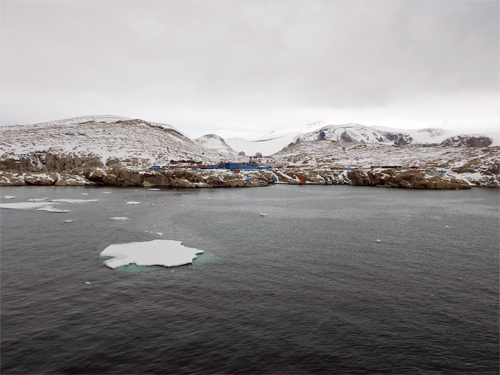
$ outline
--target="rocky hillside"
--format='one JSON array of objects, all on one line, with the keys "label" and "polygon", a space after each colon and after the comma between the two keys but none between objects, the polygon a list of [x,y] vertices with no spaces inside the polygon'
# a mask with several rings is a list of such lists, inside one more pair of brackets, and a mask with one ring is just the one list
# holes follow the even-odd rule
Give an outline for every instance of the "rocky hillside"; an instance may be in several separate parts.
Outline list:
[{"label": "rocky hillside", "polygon": [[400,166],[406,169],[416,166],[421,170],[433,172],[440,171],[445,172],[447,176],[453,176],[467,181],[471,186],[481,186],[500,187],[499,173],[500,165],[500,146],[483,147],[448,146],[432,145],[426,147],[419,145],[410,145],[398,147],[377,144],[347,143],[327,141],[294,142],[273,156],[277,163],[299,166],[303,168],[322,169],[346,169],[350,168],[369,169],[373,166],[377,167],[388,166]]}]

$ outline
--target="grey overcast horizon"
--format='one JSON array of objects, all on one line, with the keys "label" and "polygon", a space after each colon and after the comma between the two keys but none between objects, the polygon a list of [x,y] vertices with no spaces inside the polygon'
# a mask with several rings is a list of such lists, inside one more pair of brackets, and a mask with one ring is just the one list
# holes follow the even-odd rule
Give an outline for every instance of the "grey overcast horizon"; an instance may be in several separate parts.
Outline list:
[{"label": "grey overcast horizon", "polygon": [[274,129],[302,125],[320,120],[338,124],[352,122],[401,128],[429,127],[471,121],[499,121],[500,83],[499,2],[495,0],[443,1],[149,1],[47,1],[1,0],[1,125],[27,124],[87,115],[111,114],[170,124],[192,137],[213,133],[226,137],[251,137],[267,133]]}]

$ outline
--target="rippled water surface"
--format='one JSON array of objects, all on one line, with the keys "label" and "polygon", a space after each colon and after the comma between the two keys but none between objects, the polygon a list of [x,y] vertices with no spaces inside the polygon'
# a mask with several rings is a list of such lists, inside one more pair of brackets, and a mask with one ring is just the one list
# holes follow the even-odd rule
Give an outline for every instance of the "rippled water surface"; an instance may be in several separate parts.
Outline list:
[{"label": "rippled water surface", "polygon": [[[3,202],[25,202],[31,197],[101,199],[93,203],[57,206],[72,211],[67,213],[1,209],[1,366],[3,374],[65,373],[70,374],[220,373],[457,374],[499,374],[498,302],[499,268],[499,190],[479,189],[468,191],[423,191],[336,186],[275,186],[250,189],[153,190],[129,188],[31,187],[1,188],[1,196],[13,195],[17,198]],[[153,240],[168,239],[183,241],[185,246],[206,250],[192,265],[168,269],[163,267],[112,269],[105,267],[99,253],[111,244]],[[109,217],[129,217],[128,221],[114,221]],[[127,205],[128,200],[142,202],[137,205]]]}]

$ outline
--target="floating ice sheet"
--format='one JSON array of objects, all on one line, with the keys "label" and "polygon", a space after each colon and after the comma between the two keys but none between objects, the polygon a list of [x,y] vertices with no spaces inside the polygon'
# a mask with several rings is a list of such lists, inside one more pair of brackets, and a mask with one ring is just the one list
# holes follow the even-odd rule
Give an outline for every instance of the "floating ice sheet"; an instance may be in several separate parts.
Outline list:
[{"label": "floating ice sheet", "polygon": [[127,201],[127,204],[132,205],[138,205],[142,202],[133,201],[129,201],[128,203]]},{"label": "floating ice sheet", "polygon": [[104,261],[105,265],[111,268],[115,268],[132,264],[139,266],[153,266],[157,265],[161,266],[170,267],[179,266],[187,264],[191,264],[198,254],[203,253],[203,250],[185,247],[180,241],[164,240],[155,240],[151,241],[127,243],[128,244],[117,244],[111,245],[101,252],[100,256],[110,257],[114,257]]},{"label": "floating ice sheet", "polygon": [[51,202],[56,202],[73,204],[86,203],[94,202],[98,202],[100,200],[98,199],[52,199]]},{"label": "floating ice sheet", "polygon": [[110,217],[111,220],[123,221],[130,220],[129,218],[125,217]]},{"label": "floating ice sheet", "polygon": [[45,211],[55,213],[64,213],[69,212],[72,210],[68,210],[56,209],[55,206],[45,206],[41,208],[38,208],[38,211]]},{"label": "floating ice sheet", "polygon": [[4,199],[13,199],[16,197],[14,196],[4,196]]},{"label": "floating ice sheet", "polygon": [[0,204],[0,208],[11,209],[34,209],[46,206],[47,205],[53,205],[53,203],[47,202],[17,202],[15,203],[2,203]]}]

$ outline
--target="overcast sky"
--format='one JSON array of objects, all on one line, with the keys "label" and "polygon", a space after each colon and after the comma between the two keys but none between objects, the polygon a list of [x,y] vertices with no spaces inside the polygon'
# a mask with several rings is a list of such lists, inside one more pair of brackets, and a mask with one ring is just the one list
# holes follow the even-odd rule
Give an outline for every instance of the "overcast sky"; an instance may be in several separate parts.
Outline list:
[{"label": "overcast sky", "polygon": [[438,126],[445,121],[482,121],[499,119],[499,5],[498,1],[230,1],[43,1],[1,0],[1,125],[26,124],[85,115],[112,114],[171,124],[192,137],[214,132],[223,136],[267,133],[276,128],[301,125],[320,120],[339,124],[349,122],[396,127]]}]

